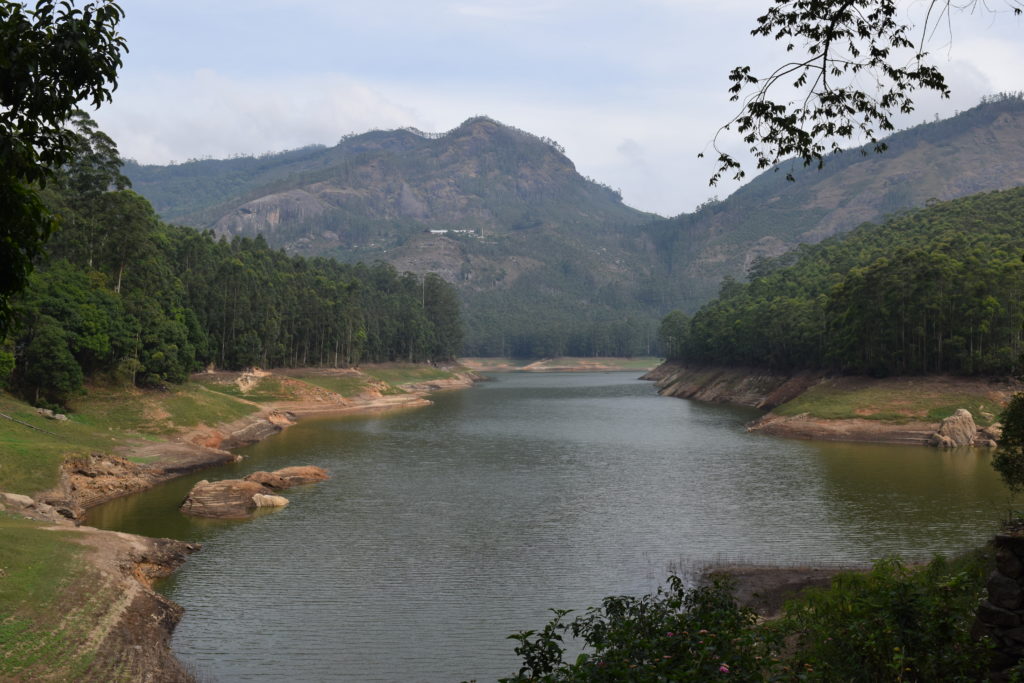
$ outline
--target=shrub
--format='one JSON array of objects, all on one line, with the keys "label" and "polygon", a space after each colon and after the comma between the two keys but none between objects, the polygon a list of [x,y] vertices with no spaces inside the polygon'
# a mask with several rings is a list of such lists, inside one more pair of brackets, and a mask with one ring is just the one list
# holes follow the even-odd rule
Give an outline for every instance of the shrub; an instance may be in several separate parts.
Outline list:
[{"label": "shrub", "polygon": [[[753,612],[736,604],[726,583],[719,581],[710,586],[687,589],[678,577],[670,576],[667,587],[641,597],[618,596],[605,598],[601,606],[592,608],[568,623],[563,621],[568,612],[555,610],[555,617],[540,632],[526,631],[509,637],[520,643],[514,650],[524,661],[517,675],[503,680],[507,683],[527,681],[561,682],[576,681],[612,682],[617,681],[686,681],[703,682],[715,680],[757,681],[771,651],[770,634],[753,628],[756,618]],[[566,633],[582,641],[584,652],[571,662],[564,661]]]},{"label": "shrub", "polygon": [[939,557],[923,568],[912,568],[895,559],[879,560],[870,573],[843,573],[836,577],[828,590],[808,590],[802,598],[787,605],[784,617],[770,628],[790,639],[793,649],[783,672],[803,680],[884,681],[983,681],[988,668],[990,642],[973,639],[970,632],[975,610],[984,593],[985,557],[978,553],[951,562]]}]

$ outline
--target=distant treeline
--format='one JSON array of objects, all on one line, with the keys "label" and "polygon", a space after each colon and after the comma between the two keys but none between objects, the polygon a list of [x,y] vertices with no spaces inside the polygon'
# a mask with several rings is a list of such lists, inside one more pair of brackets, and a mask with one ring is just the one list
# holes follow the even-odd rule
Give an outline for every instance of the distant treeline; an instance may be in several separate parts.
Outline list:
[{"label": "distant treeline", "polygon": [[44,190],[46,200],[61,217],[61,228],[48,245],[48,256],[37,266],[29,287],[17,301],[18,327],[0,349],[0,381],[34,401],[63,404],[90,376],[150,386],[183,381],[189,373],[210,364],[230,370],[251,366],[345,366],[363,362],[444,360],[454,357],[462,342],[459,304],[454,289],[438,277],[399,273],[388,264],[342,264],[332,260],[303,258],[270,249],[262,239],[216,240],[211,233],[161,223],[146,200],[127,188],[114,144],[84,116],[76,121],[81,146],[77,158]]},{"label": "distant treeline", "polygon": [[693,363],[760,366],[781,370],[814,369],[872,375],[937,373],[978,374],[1016,372],[1020,367],[1024,308],[1024,187],[940,203],[892,218],[882,225],[865,225],[848,234],[813,246],[803,246],[780,258],[756,263],[749,283],[724,282],[718,298],[701,308],[692,318],[673,311],[663,321],[658,333],[670,358]]}]

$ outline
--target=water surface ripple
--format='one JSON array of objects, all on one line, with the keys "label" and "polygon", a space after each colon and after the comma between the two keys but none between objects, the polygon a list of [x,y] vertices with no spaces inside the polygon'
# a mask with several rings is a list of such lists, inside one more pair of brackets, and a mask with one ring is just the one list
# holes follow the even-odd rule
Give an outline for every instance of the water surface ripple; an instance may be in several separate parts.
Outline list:
[{"label": "water surface ripple", "polygon": [[[756,412],[657,397],[652,385],[621,373],[595,374],[504,375],[470,390],[439,395],[432,407],[379,416],[307,420],[276,437],[243,450],[243,463],[207,472],[96,509],[89,523],[139,533],[202,541],[205,548],[161,589],[188,610],[173,639],[176,652],[210,681],[432,681],[491,680],[514,672],[517,663],[507,634],[544,624],[550,607],[584,609],[606,595],[650,591],[672,570],[718,560],[798,563],[860,563],[892,553],[916,560],[982,543],[991,532],[1005,498],[983,452],[790,441],[745,433],[742,427]],[[194,481],[232,477],[297,464],[321,465],[332,473],[330,481],[286,492],[292,505],[245,522],[189,520],[174,510]]]}]

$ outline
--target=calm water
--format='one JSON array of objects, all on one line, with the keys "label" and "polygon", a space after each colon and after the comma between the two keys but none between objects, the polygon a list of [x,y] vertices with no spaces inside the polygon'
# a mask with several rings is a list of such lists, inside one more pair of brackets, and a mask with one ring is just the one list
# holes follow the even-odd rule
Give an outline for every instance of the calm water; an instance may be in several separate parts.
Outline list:
[{"label": "calm water", "polygon": [[[991,533],[1006,499],[984,453],[792,441],[744,433],[743,424],[757,415],[750,411],[658,397],[652,385],[622,373],[588,374],[502,375],[471,390],[438,395],[432,407],[379,416],[309,420],[243,452],[243,463],[200,474],[96,509],[88,521],[100,527],[204,542],[204,548],[160,589],[188,610],[173,639],[176,652],[209,679],[221,681],[428,681],[493,680],[516,670],[509,633],[543,625],[550,607],[583,609],[610,594],[649,592],[673,569],[688,570],[704,561],[737,560],[783,563],[861,563],[890,553],[918,559],[979,544]],[[195,480],[232,477],[297,464],[321,465],[333,474],[331,481],[286,492],[292,505],[243,522],[203,521],[182,517],[175,508]]]}]

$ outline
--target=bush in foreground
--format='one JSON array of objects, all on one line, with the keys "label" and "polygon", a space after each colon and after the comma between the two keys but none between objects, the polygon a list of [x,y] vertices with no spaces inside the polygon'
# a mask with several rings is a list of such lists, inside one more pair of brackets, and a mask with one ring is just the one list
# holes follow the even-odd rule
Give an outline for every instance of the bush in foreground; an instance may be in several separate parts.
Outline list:
[{"label": "bush in foreground", "polygon": [[[548,683],[630,682],[785,681],[984,681],[991,653],[988,639],[975,640],[969,632],[991,562],[989,554],[978,551],[953,560],[937,558],[924,567],[912,567],[893,559],[880,560],[869,573],[840,573],[828,590],[809,590],[803,597],[787,604],[783,618],[759,625],[756,614],[733,601],[728,583],[718,581],[706,587],[686,588],[680,578],[671,575],[667,587],[642,597],[612,596],[568,622],[568,611],[554,610],[555,617],[539,631],[526,631],[511,635],[523,664],[515,676],[501,680],[505,683],[533,681]],[[568,638],[577,639],[583,653],[566,661]]]}]

